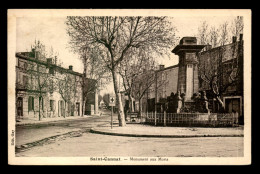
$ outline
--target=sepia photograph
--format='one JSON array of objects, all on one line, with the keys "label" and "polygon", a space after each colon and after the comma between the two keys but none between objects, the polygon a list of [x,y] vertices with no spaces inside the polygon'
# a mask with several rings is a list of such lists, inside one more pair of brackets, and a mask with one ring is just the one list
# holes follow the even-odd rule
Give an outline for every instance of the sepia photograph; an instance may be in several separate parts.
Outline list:
[{"label": "sepia photograph", "polygon": [[246,165],[251,164],[251,10],[247,9],[195,9],[70,9],[8,9],[8,150],[9,164],[14,165]]}]

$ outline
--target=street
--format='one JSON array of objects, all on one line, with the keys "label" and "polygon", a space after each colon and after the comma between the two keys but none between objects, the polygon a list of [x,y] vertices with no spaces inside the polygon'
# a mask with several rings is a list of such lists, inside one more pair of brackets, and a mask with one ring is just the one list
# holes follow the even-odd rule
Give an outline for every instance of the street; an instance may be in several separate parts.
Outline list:
[{"label": "street", "polygon": [[[110,112],[106,111],[101,117],[92,117],[85,119],[82,118],[41,124],[29,125],[20,125],[16,127],[16,141],[18,146],[27,143],[35,141],[42,138],[47,138],[48,136],[61,135],[51,139],[53,141],[36,145],[24,151],[16,151],[16,157],[77,157],[102,156],[127,156],[150,157],[219,157],[217,156],[226,157],[243,157],[243,137],[217,137],[185,138],[157,138],[135,137],[128,137],[107,135],[95,134],[89,132],[91,127],[101,126],[110,122]],[[73,136],[62,136],[69,132],[76,132],[81,130],[81,133]],[[117,121],[117,116],[115,113],[113,120]]]}]

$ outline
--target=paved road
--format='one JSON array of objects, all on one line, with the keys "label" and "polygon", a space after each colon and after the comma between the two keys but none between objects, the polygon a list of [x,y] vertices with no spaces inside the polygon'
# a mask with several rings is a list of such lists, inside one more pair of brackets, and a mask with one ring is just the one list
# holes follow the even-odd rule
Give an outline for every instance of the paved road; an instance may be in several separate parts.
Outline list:
[{"label": "paved road", "polygon": [[35,146],[28,150],[16,154],[17,157],[69,157],[76,156],[80,157],[103,156],[128,156],[151,157],[160,157],[164,156],[171,157],[219,157],[217,156],[226,157],[243,157],[243,137],[226,137],[204,138],[160,138],[128,137],[124,137],[107,135],[93,134],[89,132],[90,127],[101,126],[108,123],[111,120],[108,114],[103,116],[94,118],[94,117],[83,120],[70,120],[58,122],[51,124],[44,124],[41,126],[37,127],[37,125],[29,127],[21,127],[17,129],[17,135],[21,136],[22,132],[20,130],[26,131],[27,129],[36,134],[36,135],[43,131],[48,132],[60,130],[86,129],[86,132],[80,135],[60,138],[55,139],[52,143],[41,146]]},{"label": "paved road", "polygon": [[53,136],[58,135],[64,134],[68,132],[83,130],[88,131],[93,127],[98,126],[102,126],[103,124],[107,124],[110,120],[111,116],[110,118],[109,112],[105,111],[104,112],[103,116],[99,117],[98,116],[94,117],[89,117],[74,119],[69,119],[67,120],[65,119],[61,121],[56,121],[44,123],[35,124],[21,125],[17,125],[16,128],[16,146],[19,146],[27,143],[31,143],[39,140]]}]

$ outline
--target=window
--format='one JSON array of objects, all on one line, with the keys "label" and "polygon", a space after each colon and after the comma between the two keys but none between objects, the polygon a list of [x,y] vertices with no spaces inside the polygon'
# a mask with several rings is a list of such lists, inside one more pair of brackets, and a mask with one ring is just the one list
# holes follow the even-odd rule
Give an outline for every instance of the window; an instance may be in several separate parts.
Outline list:
[{"label": "window", "polygon": [[28,84],[28,77],[25,75],[23,75],[23,85],[26,87]]},{"label": "window", "polygon": [[27,64],[25,61],[23,66],[24,70],[27,70],[28,65]]},{"label": "window", "polygon": [[55,101],[54,100],[50,100],[50,111],[54,111],[54,103]]},{"label": "window", "polygon": [[21,67],[21,62],[22,61],[18,60],[18,67]]},{"label": "window", "polygon": [[42,97],[42,110],[44,110],[44,101]]},{"label": "window", "polygon": [[165,73],[162,73],[162,81],[165,81]]},{"label": "window", "polygon": [[53,93],[54,89],[54,83],[52,79],[50,81],[49,90],[50,88],[50,93]]},{"label": "window", "polygon": [[34,109],[34,98],[30,96],[29,95],[28,104],[28,111],[33,111]]}]

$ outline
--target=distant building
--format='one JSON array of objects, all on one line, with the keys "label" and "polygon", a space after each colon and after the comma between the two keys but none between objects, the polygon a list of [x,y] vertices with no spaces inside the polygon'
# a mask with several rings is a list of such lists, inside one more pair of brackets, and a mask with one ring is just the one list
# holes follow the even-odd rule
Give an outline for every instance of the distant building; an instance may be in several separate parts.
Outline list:
[{"label": "distant building", "polygon": [[[33,49],[32,52],[24,52],[16,53],[16,82],[15,86],[16,94],[16,119],[39,119],[39,112],[42,119],[47,118],[57,117],[80,116],[82,115],[82,102],[83,104],[82,95],[83,88],[82,83],[82,74],[77,72],[73,71],[73,66],[69,66],[69,70],[60,66],[56,65],[56,60],[51,58],[43,59],[38,58]],[[92,96],[93,100],[87,103],[89,104],[96,105],[95,99],[96,91],[94,91]],[[85,77],[86,81],[91,81],[92,79],[86,79]],[[88,107],[85,107],[86,112]]]}]

